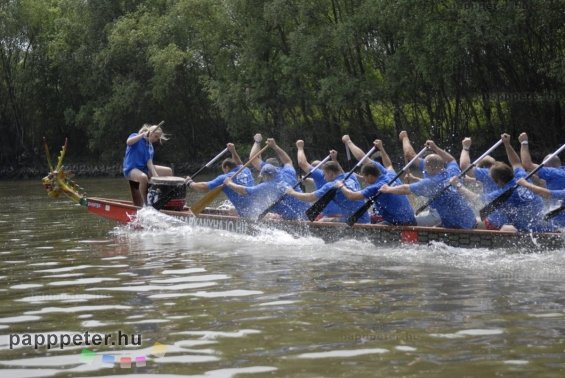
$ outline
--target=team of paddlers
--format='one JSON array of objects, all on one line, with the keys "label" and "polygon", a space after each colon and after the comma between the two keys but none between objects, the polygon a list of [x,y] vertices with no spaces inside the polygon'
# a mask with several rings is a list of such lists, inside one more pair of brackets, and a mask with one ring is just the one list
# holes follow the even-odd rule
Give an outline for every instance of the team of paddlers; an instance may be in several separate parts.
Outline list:
[{"label": "team of paddlers", "polygon": [[[459,162],[449,153],[428,139],[420,152],[415,151],[405,130],[399,134],[406,165],[396,172],[381,140],[375,140],[373,148],[366,153],[354,143],[347,134],[341,140],[358,162],[349,172],[345,172],[337,160],[337,152],[332,149],[324,160],[307,161],[303,140],[296,141],[298,165],[305,175],[300,181],[291,158],[271,137],[264,143],[261,134],[255,134],[248,163],[243,164],[233,144],[228,143],[225,151],[232,155],[221,163],[222,174],[210,181],[195,182],[189,175],[185,180],[187,187],[197,192],[223,191],[239,216],[254,219],[265,217],[294,220],[329,221],[353,223],[379,223],[389,225],[439,226],[448,228],[465,229],[481,228],[541,232],[555,231],[565,226],[565,212],[558,202],[565,199],[565,169],[558,156],[565,145],[537,164],[532,162],[526,132],[519,135],[520,150],[519,155],[512,146],[510,135],[502,134],[499,141],[474,161],[470,158],[472,138],[463,139]],[[144,125],[140,132],[129,135],[123,166],[124,177],[137,183],[145,199],[151,177],[172,176],[171,168],[153,165],[154,143],[167,139],[160,125]],[[495,161],[489,154],[502,144],[509,162]],[[410,195],[426,198],[426,202],[414,211]],[[263,161],[261,155],[269,147],[277,156]],[[316,190],[305,192],[303,184],[307,180],[311,180]],[[259,173],[260,182],[256,183],[252,172],[247,166],[253,166]],[[193,210],[199,208],[198,204],[193,204]]]}]

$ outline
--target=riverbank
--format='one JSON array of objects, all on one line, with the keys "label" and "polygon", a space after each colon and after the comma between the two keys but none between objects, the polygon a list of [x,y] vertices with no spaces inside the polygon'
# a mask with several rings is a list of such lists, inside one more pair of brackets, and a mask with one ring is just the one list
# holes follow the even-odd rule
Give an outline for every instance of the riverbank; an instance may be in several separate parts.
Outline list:
[{"label": "riverbank", "polygon": [[[75,164],[64,164],[64,170],[71,172],[77,177],[122,177],[122,164],[105,164],[83,163]],[[27,179],[42,178],[48,173],[48,169],[45,164],[33,164],[35,165],[17,166],[6,166],[0,167],[0,180],[13,179]],[[184,163],[180,164],[169,164],[177,176],[185,176],[197,171],[202,165],[195,163]]]}]

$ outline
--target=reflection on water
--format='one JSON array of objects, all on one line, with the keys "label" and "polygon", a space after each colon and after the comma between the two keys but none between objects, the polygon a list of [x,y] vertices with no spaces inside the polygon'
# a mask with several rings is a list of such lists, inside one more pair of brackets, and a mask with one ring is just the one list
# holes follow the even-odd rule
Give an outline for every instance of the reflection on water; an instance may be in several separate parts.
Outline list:
[{"label": "reflection on water", "polygon": [[[84,376],[141,376],[167,377],[184,376],[232,377],[238,374],[285,377],[335,376],[482,376],[522,374],[532,376],[560,376],[565,369],[564,350],[565,326],[565,251],[536,254],[517,254],[507,250],[456,249],[439,244],[425,247],[379,248],[359,240],[346,240],[327,245],[317,238],[296,238],[274,229],[255,237],[184,226],[152,211],[144,211],[140,220],[146,229],[116,225],[86,213],[84,209],[65,200],[49,201],[37,182],[0,182],[0,196],[7,199],[0,214],[0,374],[7,377]],[[127,187],[122,180],[81,180],[88,193],[127,198]],[[74,345],[60,344],[74,339],[83,341]],[[95,338],[106,342],[94,346]]]}]

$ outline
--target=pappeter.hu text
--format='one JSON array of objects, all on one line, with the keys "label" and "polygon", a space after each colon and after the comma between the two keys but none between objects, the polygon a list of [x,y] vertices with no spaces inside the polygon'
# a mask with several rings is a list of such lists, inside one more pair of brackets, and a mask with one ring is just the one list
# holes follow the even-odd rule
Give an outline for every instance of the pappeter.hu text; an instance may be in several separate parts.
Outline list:
[{"label": "pappeter.hu text", "polygon": [[141,345],[141,334],[129,335],[118,331],[117,335],[109,334],[100,334],[96,333],[92,334],[87,331],[83,333],[67,334],[63,333],[55,334],[10,334],[9,339],[9,345],[10,349],[20,346],[32,346],[36,349],[43,347],[50,349],[63,349],[68,346],[91,346],[110,345],[114,346]]}]

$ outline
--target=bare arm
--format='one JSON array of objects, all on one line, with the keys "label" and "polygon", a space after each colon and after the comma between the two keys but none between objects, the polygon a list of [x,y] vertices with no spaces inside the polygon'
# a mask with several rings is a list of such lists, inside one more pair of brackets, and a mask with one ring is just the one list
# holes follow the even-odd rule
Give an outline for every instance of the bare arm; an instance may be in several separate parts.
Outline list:
[{"label": "bare arm", "polygon": [[509,162],[513,169],[522,167],[520,160],[520,158],[514,149],[511,145],[510,140],[510,135],[505,133],[501,135],[503,142],[508,158]]},{"label": "bare arm", "polygon": [[304,150],[304,141],[302,140],[298,140],[296,141],[297,151],[297,159],[299,167],[306,173],[309,173],[312,168],[306,157]]},{"label": "bare arm", "polygon": [[197,192],[208,192],[209,190],[208,186],[208,182],[195,182],[190,179],[190,177],[187,177],[187,187]]},{"label": "bare arm", "polygon": [[332,161],[336,163],[339,167],[340,171],[343,172],[343,168],[342,167],[338,161],[337,158],[338,152],[335,150],[330,150],[329,153],[330,156]]},{"label": "bare arm", "polygon": [[224,185],[230,188],[240,195],[247,195],[247,190],[245,186],[240,185],[236,184],[228,177],[224,182]]},{"label": "bare arm", "polygon": [[480,201],[480,196],[471,191],[464,186],[463,185],[460,181],[458,177],[459,176],[453,176],[450,180],[450,184],[462,195],[469,201],[478,204]]},{"label": "bare arm", "polygon": [[235,145],[232,143],[228,143],[227,146],[228,151],[231,153],[232,157],[236,164],[240,165],[244,164],[243,163],[235,148]]},{"label": "bare arm", "polygon": [[290,188],[286,191],[286,194],[303,201],[308,202],[314,202],[318,200],[318,199],[314,193],[304,193],[296,192],[294,189]]},{"label": "bare arm", "polygon": [[281,148],[277,145],[274,139],[275,138],[268,138],[266,143],[270,146],[269,147],[273,149],[277,155],[278,158],[282,165],[292,165],[292,161],[288,154]]},{"label": "bare arm", "polygon": [[373,142],[374,146],[380,151],[380,153],[383,165],[388,171],[395,172],[392,162],[389,156],[385,150],[382,142],[383,141],[378,139]]},{"label": "bare arm", "polygon": [[[407,133],[406,131],[401,131],[399,135],[399,138],[402,144],[402,145],[404,156],[406,163],[412,160],[417,154],[416,152],[412,146]],[[419,158],[415,165],[418,166],[422,163],[423,158]]]},{"label": "bare arm", "polygon": [[342,136],[342,140],[343,142],[350,150],[353,155],[358,161],[364,157],[365,153],[362,149],[357,146],[351,141],[350,137],[347,134]]},{"label": "bare arm", "polygon": [[427,147],[429,148],[435,153],[440,156],[445,163],[448,163],[452,161],[455,161],[455,158],[450,154],[436,145],[432,140],[427,140],[426,143]]},{"label": "bare arm", "polygon": [[336,186],[340,189],[347,199],[352,200],[364,200],[365,198],[361,192],[362,191],[353,191],[346,187],[342,180]]},{"label": "bare arm", "polygon": [[396,186],[390,186],[386,184],[381,187],[379,191],[384,193],[395,194],[402,194],[406,195],[411,194],[410,186],[408,184],[404,184]]},{"label": "bare arm", "polygon": [[517,184],[522,186],[539,195],[545,198],[552,198],[550,190],[547,189],[533,184],[527,181],[523,178],[517,181]]},{"label": "bare arm", "polygon": [[146,132],[138,134],[127,139],[126,144],[128,145],[132,145],[136,143],[142,139],[148,139],[151,132],[147,131]]},{"label": "bare arm", "polygon": [[[469,151],[472,143],[471,137],[467,137],[463,139],[462,144],[462,148],[460,156],[459,164],[460,168],[462,171],[468,168],[471,164]],[[473,166],[467,173],[467,175],[471,177],[475,177],[475,169]]]},{"label": "bare arm", "polygon": [[[257,133],[254,137],[254,143],[251,149],[249,158],[253,157],[254,156],[261,150],[261,146],[262,138],[261,134]],[[253,159],[252,164],[255,169],[259,171],[260,171],[262,162],[261,155],[260,155]]]},{"label": "bare arm", "polygon": [[520,155],[522,164],[524,169],[528,171],[532,171],[538,167],[538,165],[533,163],[531,157],[529,150],[528,139],[528,135],[524,132],[519,135],[519,140],[521,144]]}]

